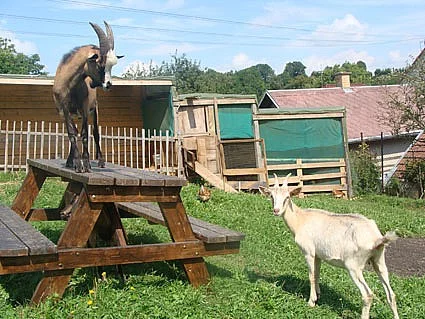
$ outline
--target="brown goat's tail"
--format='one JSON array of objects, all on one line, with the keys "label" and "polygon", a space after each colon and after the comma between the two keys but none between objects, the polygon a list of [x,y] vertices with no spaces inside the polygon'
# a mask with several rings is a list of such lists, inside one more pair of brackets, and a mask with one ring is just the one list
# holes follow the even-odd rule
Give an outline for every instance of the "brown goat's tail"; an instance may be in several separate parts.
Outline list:
[{"label": "brown goat's tail", "polygon": [[389,243],[394,241],[398,239],[398,237],[394,231],[389,231],[375,243],[375,249],[378,248],[380,248],[384,246],[389,244]]}]

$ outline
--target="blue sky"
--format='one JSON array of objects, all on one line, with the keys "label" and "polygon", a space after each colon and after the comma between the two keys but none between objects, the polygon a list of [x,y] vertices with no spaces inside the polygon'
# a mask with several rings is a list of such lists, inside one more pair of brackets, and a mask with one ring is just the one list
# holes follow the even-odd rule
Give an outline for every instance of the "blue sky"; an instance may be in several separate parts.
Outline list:
[{"label": "blue sky", "polygon": [[241,1],[221,0],[210,1],[204,0],[69,0],[0,0],[0,37],[12,39],[19,51],[28,54],[38,54],[50,75],[54,75],[58,62],[64,54],[73,48],[85,44],[99,44],[96,35],[87,22],[91,21],[103,26],[103,20],[109,21],[114,31],[116,54],[125,55],[114,68],[113,73],[120,76],[130,64],[159,64],[164,60],[169,61],[172,54],[186,54],[189,58],[200,62],[202,67],[208,67],[221,72],[241,69],[260,63],[269,64],[277,73],[281,73],[287,62],[300,61],[307,67],[307,73],[338,63],[364,61],[372,72],[377,68],[402,67],[413,60],[424,47],[425,33],[425,0],[391,0],[267,1],[245,0]]}]

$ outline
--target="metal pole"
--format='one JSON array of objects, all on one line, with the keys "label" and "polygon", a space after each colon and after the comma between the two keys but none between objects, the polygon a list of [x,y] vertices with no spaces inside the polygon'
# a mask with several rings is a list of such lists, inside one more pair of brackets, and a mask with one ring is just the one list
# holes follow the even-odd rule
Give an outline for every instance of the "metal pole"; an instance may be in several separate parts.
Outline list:
[{"label": "metal pole", "polygon": [[384,193],[384,160],[384,153],[383,136],[383,132],[381,132],[381,192]]}]

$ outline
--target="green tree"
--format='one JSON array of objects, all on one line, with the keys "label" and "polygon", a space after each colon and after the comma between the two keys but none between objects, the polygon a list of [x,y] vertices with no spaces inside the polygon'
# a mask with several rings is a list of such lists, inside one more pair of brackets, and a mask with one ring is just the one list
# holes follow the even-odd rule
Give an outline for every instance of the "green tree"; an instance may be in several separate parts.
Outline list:
[{"label": "green tree", "polygon": [[28,56],[22,53],[18,53],[15,48],[15,46],[10,39],[0,38],[0,73],[5,74],[19,74],[40,75],[44,75],[47,73],[43,71],[44,65],[40,64],[40,58],[38,54],[35,54]]},{"label": "green tree", "polygon": [[384,114],[382,116],[382,121],[386,124],[391,126],[394,133],[398,133],[400,131],[425,130],[425,55],[422,55],[401,74],[401,81],[403,85],[401,85],[399,91],[388,91],[388,93],[385,100],[381,102],[385,110]]},{"label": "green tree", "polygon": [[161,65],[153,70],[152,71],[152,75],[157,76],[175,76],[176,90],[181,94],[190,93],[201,92],[198,80],[200,76],[202,76],[203,72],[200,67],[200,62],[195,60],[193,61],[184,54],[178,57],[177,52],[172,57],[170,62],[163,61]]}]

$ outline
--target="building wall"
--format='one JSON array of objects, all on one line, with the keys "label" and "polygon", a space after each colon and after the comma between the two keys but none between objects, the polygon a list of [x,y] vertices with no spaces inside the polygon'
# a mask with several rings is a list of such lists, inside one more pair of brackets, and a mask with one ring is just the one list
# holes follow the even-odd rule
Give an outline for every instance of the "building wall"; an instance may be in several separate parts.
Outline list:
[{"label": "building wall", "polygon": [[[7,120],[11,121],[56,122],[62,123],[62,120],[58,114],[52,96],[52,85],[34,85],[12,84],[0,84],[0,117],[3,121]],[[114,86],[110,92],[104,92],[98,89],[99,119],[99,124],[103,126],[138,127],[142,128],[142,117],[141,113],[142,97],[142,87],[138,86]]]}]

